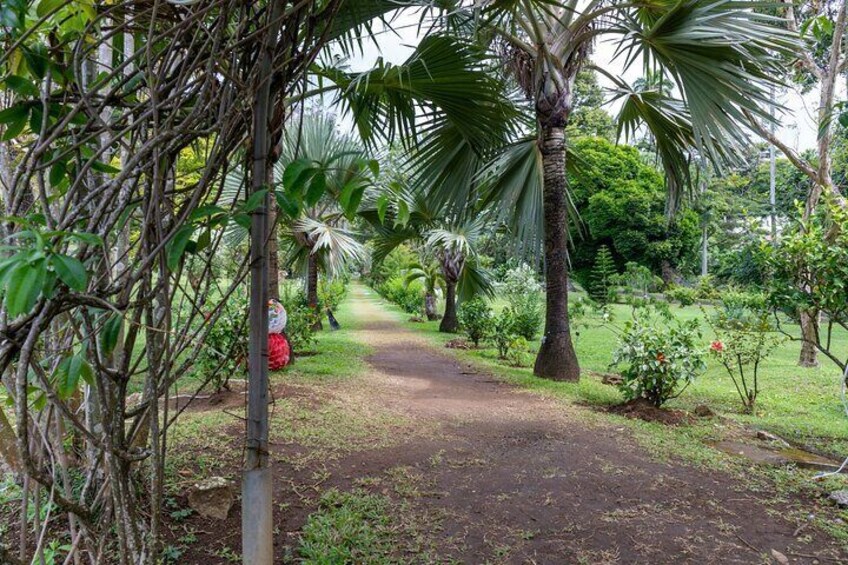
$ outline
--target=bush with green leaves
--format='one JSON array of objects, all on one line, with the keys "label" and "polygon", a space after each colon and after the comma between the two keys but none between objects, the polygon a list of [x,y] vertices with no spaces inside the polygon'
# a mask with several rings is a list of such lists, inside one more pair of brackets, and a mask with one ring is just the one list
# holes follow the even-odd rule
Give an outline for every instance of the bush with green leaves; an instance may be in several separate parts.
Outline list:
[{"label": "bush with green leaves", "polygon": [[305,292],[301,289],[296,288],[293,284],[282,285],[280,301],[286,309],[287,317],[287,322],[285,333],[293,353],[303,352],[316,342],[316,323],[320,316],[308,304]]},{"label": "bush with green leaves", "polygon": [[318,292],[319,302],[322,309],[336,310],[346,296],[348,288],[345,279],[341,277],[335,277],[331,281],[323,278],[319,281],[318,288]]},{"label": "bush with green leaves", "polygon": [[649,268],[633,261],[630,261],[625,264],[624,272],[614,277],[613,282],[621,286],[633,297],[644,298],[662,286],[662,279],[653,274]]},{"label": "bush with green leaves", "polygon": [[697,295],[697,299],[708,300],[715,300],[721,298],[722,294],[716,286],[714,278],[710,275],[699,276],[696,287]]},{"label": "bush with green leaves", "polygon": [[420,280],[407,281],[403,275],[399,274],[393,276],[380,285],[377,290],[383,297],[399,306],[405,311],[412,314],[420,313],[422,309],[424,292],[424,287]]},{"label": "bush with green leaves", "polygon": [[698,291],[695,289],[683,286],[675,286],[665,291],[666,296],[669,301],[676,302],[682,307],[689,306],[695,304],[698,299]]},{"label": "bush with green leaves", "polygon": [[216,392],[226,388],[230,378],[245,378],[247,371],[248,340],[247,335],[247,318],[248,314],[247,293],[232,293],[215,320],[215,313],[209,313],[208,318],[214,320],[205,337],[203,349],[201,348],[193,366],[194,371],[200,379],[210,378]]},{"label": "bush with green leaves", "polygon": [[510,349],[516,338],[519,337],[515,330],[515,317],[511,309],[508,307],[503,309],[501,313],[493,319],[492,328],[490,338],[498,351],[499,359],[506,359]]},{"label": "bush with green leaves", "polygon": [[543,320],[544,295],[542,287],[537,278],[536,272],[526,264],[521,264],[520,266],[510,269],[505,273],[501,287],[502,296],[508,301],[513,320],[513,331],[527,340],[533,340],[539,331]]},{"label": "bush with green leaves", "polygon": [[634,314],[634,318],[626,323],[619,343],[613,354],[613,366],[621,368],[622,383],[618,386],[627,400],[643,398],[658,407],[681,394],[695,378],[706,370],[703,350],[700,343],[701,335],[697,319],[685,322],[662,319],[647,309],[639,309]]},{"label": "bush with green leaves", "polygon": [[462,303],[459,309],[458,316],[461,327],[470,340],[474,343],[475,347],[479,347],[480,342],[488,337],[492,331],[493,323],[493,317],[491,308],[483,298],[479,297],[475,297],[463,303]]}]

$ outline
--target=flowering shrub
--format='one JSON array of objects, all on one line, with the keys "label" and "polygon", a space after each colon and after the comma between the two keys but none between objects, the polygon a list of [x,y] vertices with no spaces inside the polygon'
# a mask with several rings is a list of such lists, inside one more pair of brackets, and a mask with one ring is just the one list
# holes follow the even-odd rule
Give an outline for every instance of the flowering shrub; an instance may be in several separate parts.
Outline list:
[{"label": "flowering shrub", "polygon": [[743,300],[734,295],[728,295],[723,301],[723,306],[715,315],[706,317],[714,332],[719,337],[710,344],[710,354],[723,366],[733,382],[746,412],[752,413],[759,393],[759,371],[762,361],[782,342],[782,338],[772,323],[770,315],[765,306],[765,301],[756,296]]},{"label": "flowering shrub", "polygon": [[620,342],[613,355],[613,366],[623,366],[620,388],[626,399],[644,398],[657,407],[680,395],[695,378],[706,370],[703,353],[698,345],[701,335],[697,320],[686,322],[667,322],[668,326],[647,311],[637,310],[633,319],[626,323]]}]

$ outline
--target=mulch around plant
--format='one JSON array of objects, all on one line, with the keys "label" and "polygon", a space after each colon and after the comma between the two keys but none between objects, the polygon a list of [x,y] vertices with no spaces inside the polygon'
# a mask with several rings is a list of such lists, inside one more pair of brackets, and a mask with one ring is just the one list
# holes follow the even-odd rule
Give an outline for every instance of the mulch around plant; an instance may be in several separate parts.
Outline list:
[{"label": "mulch around plant", "polygon": [[691,415],[684,411],[657,407],[645,399],[638,398],[622,404],[608,407],[605,410],[610,413],[641,420],[649,422],[655,422],[667,425],[674,426],[691,423],[692,419]]}]

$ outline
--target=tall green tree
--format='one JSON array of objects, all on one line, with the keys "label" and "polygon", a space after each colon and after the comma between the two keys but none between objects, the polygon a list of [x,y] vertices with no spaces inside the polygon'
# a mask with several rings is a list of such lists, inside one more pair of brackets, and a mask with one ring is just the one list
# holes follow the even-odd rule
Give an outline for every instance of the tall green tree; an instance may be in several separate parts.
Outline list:
[{"label": "tall green tree", "polygon": [[[740,124],[749,115],[768,120],[769,87],[778,73],[774,52],[789,52],[796,44],[779,19],[756,12],[757,2],[708,2],[700,0],[664,0],[649,3],[555,2],[548,0],[514,0],[487,4],[476,13],[486,36],[496,38],[497,53],[531,105],[536,124],[535,148],[526,144],[523,158],[514,146],[506,151],[499,172],[513,175],[500,192],[517,194],[525,190],[513,186],[528,179],[512,173],[535,163],[541,170],[541,182],[532,177],[532,186],[542,188],[547,307],[545,335],[533,371],[539,376],[560,380],[578,380],[580,370],[571,340],[568,313],[568,249],[570,204],[566,176],[566,133],[574,105],[575,83],[579,70],[590,67],[588,56],[594,43],[603,37],[617,43],[618,59],[626,69],[637,63],[673,81],[679,99],[650,84],[635,89],[606,69],[594,68],[616,84],[617,96],[623,103],[617,119],[619,136],[630,137],[645,128],[652,134],[667,179],[670,212],[675,212],[690,181],[689,155],[693,148],[715,162],[730,158],[748,141]],[[537,212],[527,200],[524,212]]]}]

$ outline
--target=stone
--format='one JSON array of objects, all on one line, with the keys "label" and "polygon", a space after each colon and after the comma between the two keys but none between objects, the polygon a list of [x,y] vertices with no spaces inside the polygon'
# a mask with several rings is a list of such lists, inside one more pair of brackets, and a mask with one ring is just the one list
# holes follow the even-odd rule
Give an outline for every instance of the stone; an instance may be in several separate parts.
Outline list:
[{"label": "stone", "polygon": [[221,520],[225,520],[234,502],[235,496],[233,484],[225,478],[216,476],[206,479],[195,484],[188,493],[188,499],[189,507],[203,517]]},{"label": "stone", "polygon": [[834,491],[829,494],[828,499],[832,501],[839,506],[844,508],[848,508],[848,489],[843,489],[841,490]]},{"label": "stone", "polygon": [[780,552],[775,549],[771,549],[771,554],[774,560],[782,565],[789,565],[790,561],[784,554]]},{"label": "stone", "polygon": [[790,447],[790,444],[778,436],[767,431],[763,430],[757,430],[756,435],[757,439],[764,441],[772,442],[777,443],[784,447]]},{"label": "stone", "polygon": [[839,466],[838,462],[795,448],[782,448],[778,449],[763,447],[748,443],[727,440],[710,443],[713,447],[731,455],[743,457],[754,463],[777,466],[794,465],[798,467],[823,471],[835,471]]},{"label": "stone", "polygon": [[694,410],[694,414],[698,417],[707,418],[715,416],[714,410],[705,405],[702,404],[697,406]]}]

